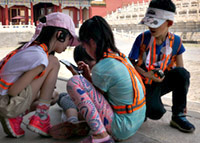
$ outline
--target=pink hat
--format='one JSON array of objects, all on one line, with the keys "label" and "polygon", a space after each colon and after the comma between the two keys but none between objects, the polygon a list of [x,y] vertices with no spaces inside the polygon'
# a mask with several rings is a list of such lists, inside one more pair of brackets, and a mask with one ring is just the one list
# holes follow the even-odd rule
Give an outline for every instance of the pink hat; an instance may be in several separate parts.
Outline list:
[{"label": "pink hat", "polygon": [[37,26],[35,32],[35,33],[32,38],[30,42],[26,43],[22,48],[23,49],[27,48],[33,41],[35,41],[40,34],[40,31],[41,33],[43,27],[46,26],[52,26],[66,29],[70,32],[73,37],[71,46],[75,46],[79,45],[78,37],[77,36],[75,32],[75,27],[73,22],[70,16],[60,12],[54,12],[52,13],[51,13],[47,15],[46,16],[46,23],[42,23],[40,22]]},{"label": "pink hat", "polygon": [[69,30],[69,31],[73,37],[74,38],[72,43],[71,46],[75,46],[79,45],[78,39],[76,34],[75,31],[75,27],[73,22],[70,16],[63,13],[57,12],[53,12],[55,13],[52,13],[46,16],[46,26],[51,26],[63,28]]}]

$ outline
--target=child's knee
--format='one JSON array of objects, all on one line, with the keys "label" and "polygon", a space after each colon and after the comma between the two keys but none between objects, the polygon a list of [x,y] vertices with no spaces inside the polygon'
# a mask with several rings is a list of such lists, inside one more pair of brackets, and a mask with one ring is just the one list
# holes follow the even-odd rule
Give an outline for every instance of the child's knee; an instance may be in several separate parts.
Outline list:
[{"label": "child's knee", "polygon": [[70,87],[72,87],[79,84],[81,79],[81,76],[79,75],[75,75],[69,79],[67,83],[67,89]]},{"label": "child's knee", "polygon": [[154,120],[160,120],[158,119],[162,118],[163,114],[164,115],[166,111],[163,107],[162,109],[160,108],[155,108],[157,109],[150,108],[152,109],[147,109],[146,114],[147,117]]},{"label": "child's knee", "polygon": [[178,68],[175,68],[173,72],[174,72],[174,74],[178,80],[176,81],[181,82],[179,81],[185,82],[189,82],[190,77],[190,73],[184,68],[180,67],[176,67]]}]

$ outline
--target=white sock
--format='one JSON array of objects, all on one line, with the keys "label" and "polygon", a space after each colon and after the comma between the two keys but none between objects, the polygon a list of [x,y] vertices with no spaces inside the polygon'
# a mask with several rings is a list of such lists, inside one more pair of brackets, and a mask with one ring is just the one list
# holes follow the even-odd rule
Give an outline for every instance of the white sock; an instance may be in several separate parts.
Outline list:
[{"label": "white sock", "polygon": [[76,116],[72,116],[68,118],[67,119],[68,122],[74,123],[78,121],[78,118]]}]

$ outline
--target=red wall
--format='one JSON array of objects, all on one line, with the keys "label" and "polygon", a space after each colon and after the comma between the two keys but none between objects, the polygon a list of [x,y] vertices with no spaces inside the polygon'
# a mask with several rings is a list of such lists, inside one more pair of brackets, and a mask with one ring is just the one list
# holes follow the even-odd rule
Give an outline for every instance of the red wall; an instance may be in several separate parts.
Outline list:
[{"label": "red wall", "polygon": [[[125,6],[134,2],[135,3],[137,3],[139,1],[141,3],[144,1],[142,0],[105,0],[106,4],[107,5],[92,5],[92,12],[91,16],[98,15],[103,16],[103,17],[119,8]],[[150,0],[144,0],[146,2]]]},{"label": "red wall", "polygon": [[1,21],[3,25],[3,13],[2,15],[3,11],[3,9],[0,5],[0,23]]},{"label": "red wall", "polygon": [[96,15],[99,15],[104,17],[107,13],[107,11],[106,6],[92,6],[91,9],[91,15],[90,16],[92,17]]}]

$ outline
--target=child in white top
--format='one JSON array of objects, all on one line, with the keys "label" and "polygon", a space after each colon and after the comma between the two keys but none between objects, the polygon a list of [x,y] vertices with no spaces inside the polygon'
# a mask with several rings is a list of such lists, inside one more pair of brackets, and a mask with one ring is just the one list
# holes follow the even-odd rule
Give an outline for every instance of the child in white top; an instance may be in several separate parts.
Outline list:
[{"label": "child in white top", "polygon": [[35,114],[31,117],[29,122],[28,129],[44,136],[49,136],[48,131],[50,127],[50,118],[48,112],[53,94],[56,82],[59,69],[59,63],[57,58],[53,55],[51,53],[55,52],[59,53],[64,52],[67,46],[74,45],[72,46],[79,44],[76,37],[74,24],[72,20],[69,16],[59,12],[55,12],[48,15],[40,19],[40,22],[36,29],[35,33],[30,42],[27,43],[17,49],[13,51],[0,61],[0,117],[2,125],[6,134],[10,136],[18,138],[24,135],[24,130],[20,127],[22,122],[24,113],[29,110],[31,106],[34,102],[39,96],[39,102],[36,108]]}]

